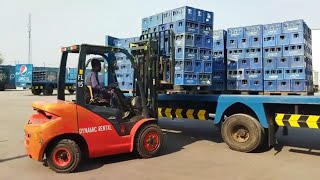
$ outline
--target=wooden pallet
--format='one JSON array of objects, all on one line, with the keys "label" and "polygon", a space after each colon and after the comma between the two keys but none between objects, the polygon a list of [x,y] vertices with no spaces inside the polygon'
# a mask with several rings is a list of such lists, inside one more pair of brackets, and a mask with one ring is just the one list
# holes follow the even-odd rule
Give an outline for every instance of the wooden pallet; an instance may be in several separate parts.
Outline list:
[{"label": "wooden pallet", "polygon": [[314,95],[314,92],[264,92],[264,95],[272,95],[276,96],[274,95],[283,96],[308,96],[312,95],[310,96]]}]

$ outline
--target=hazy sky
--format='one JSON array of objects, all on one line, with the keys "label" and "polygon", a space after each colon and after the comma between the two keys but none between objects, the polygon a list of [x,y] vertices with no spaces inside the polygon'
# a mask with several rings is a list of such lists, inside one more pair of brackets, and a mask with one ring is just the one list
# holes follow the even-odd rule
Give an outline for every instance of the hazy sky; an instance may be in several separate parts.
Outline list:
[{"label": "hazy sky", "polygon": [[91,1],[77,0],[0,0],[0,20],[1,24],[0,33],[0,51],[5,58],[5,64],[11,64],[15,62],[27,63],[28,49],[28,36],[27,32],[28,12],[32,13],[32,45],[33,63],[38,66],[42,66],[44,63],[48,66],[58,66],[60,58],[60,47],[80,43],[85,43],[104,44],[104,37],[106,34],[118,37],[129,37],[139,35],[142,18],[156,13],[186,5],[215,12],[214,21],[214,29],[226,28],[230,27],[271,23],[297,19],[304,19],[311,28],[320,28],[320,21],[319,10],[320,4],[319,0],[246,0],[240,1],[232,0],[163,0],[159,1],[153,0],[103,0],[89,0]]}]

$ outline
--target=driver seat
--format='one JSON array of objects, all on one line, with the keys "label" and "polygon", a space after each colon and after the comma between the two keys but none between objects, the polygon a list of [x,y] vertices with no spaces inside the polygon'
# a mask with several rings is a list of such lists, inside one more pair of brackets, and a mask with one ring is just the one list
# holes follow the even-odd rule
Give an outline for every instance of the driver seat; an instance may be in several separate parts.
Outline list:
[{"label": "driver seat", "polygon": [[110,102],[105,99],[99,100],[99,98],[94,96],[94,95],[93,91],[92,86],[86,86],[86,90],[85,97],[86,104],[94,105],[105,106],[109,106]]}]

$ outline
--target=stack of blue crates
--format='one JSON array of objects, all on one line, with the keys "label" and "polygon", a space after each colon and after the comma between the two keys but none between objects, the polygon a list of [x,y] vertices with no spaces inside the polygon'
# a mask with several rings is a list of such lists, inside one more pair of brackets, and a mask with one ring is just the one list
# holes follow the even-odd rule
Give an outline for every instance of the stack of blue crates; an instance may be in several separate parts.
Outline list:
[{"label": "stack of blue crates", "polygon": [[227,90],[258,91],[263,91],[263,68],[262,59],[263,55],[262,50],[262,37],[263,25],[255,25],[253,26],[239,27],[227,29],[227,80]]},{"label": "stack of blue crates", "polygon": [[[175,37],[174,41],[175,47],[175,75],[174,79],[175,85],[187,85],[212,86],[212,45],[213,19],[213,12],[206,11],[186,6],[179,8],[145,18],[142,19],[142,34],[147,34],[161,31],[170,30],[174,31]],[[168,55],[170,55],[170,48],[162,47],[160,48],[164,48]],[[168,47],[170,45],[164,45]]]},{"label": "stack of blue crates", "polygon": [[[119,88],[124,91],[128,91],[133,90],[134,74],[132,66],[130,60],[122,53],[116,53],[115,56],[117,64],[115,72],[117,77],[117,80],[119,84]],[[113,37],[111,36],[106,36],[105,40],[105,44],[111,46],[127,49],[129,50],[129,44],[133,42],[139,41],[139,37],[127,38],[121,38],[123,39]]]},{"label": "stack of blue crates", "polygon": [[226,89],[226,48],[227,32],[224,30],[214,30],[213,33],[213,48],[212,55],[213,59],[212,66],[213,69],[212,74],[212,83],[211,90],[216,91],[225,91]]},{"label": "stack of blue crates", "polygon": [[295,20],[281,23],[277,23],[264,25],[263,39],[264,53],[264,67],[265,65],[264,74],[264,90],[271,92],[277,91],[278,92],[307,92],[312,91],[312,63],[311,40],[311,31],[310,29],[303,20]]}]

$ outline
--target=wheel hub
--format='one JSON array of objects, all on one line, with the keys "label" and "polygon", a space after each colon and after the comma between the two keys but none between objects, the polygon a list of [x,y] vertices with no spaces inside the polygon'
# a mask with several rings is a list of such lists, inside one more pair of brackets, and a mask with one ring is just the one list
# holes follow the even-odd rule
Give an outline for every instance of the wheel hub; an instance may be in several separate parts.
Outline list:
[{"label": "wheel hub", "polygon": [[144,148],[148,151],[152,151],[156,149],[158,147],[159,143],[159,138],[157,134],[158,133],[152,132],[148,132],[150,133],[147,133],[144,139]]},{"label": "wheel hub", "polygon": [[236,126],[233,131],[232,134],[232,138],[233,136],[234,140],[240,143],[244,143],[245,142],[249,139],[250,135],[248,129],[246,127],[242,126]]},{"label": "wheel hub", "polygon": [[54,156],[53,160],[54,158],[54,163],[59,166],[64,166],[68,165],[71,161],[71,156],[69,150],[68,150],[64,148],[60,148],[56,150],[55,149],[53,156]]}]

